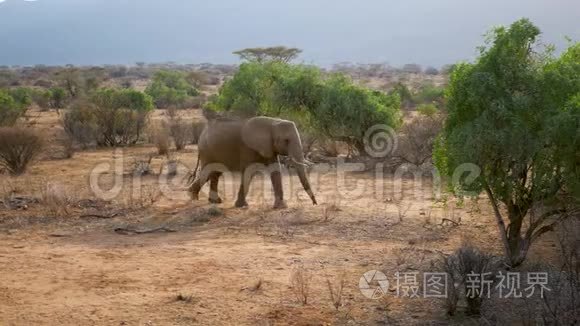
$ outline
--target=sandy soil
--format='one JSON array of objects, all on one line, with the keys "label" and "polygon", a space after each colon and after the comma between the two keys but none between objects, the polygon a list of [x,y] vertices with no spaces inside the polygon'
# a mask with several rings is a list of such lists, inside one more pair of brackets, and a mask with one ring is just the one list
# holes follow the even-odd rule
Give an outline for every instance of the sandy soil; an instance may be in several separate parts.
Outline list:
[{"label": "sandy soil", "polygon": [[[443,299],[397,298],[393,284],[395,272],[435,271],[440,253],[450,253],[466,240],[495,254],[501,254],[491,213],[484,200],[459,204],[454,200],[435,202],[431,180],[421,177],[421,183],[408,177],[402,181],[403,203],[397,202],[396,180],[390,175],[381,176],[383,194],[377,193],[377,180],[372,173],[347,173],[345,184],[336,170],[321,173],[314,183],[320,205],[312,206],[294,176],[285,179],[288,209],[271,210],[270,187],[259,178],[254,181],[246,209],[233,208],[238,178],[221,183],[224,202],[216,207],[207,203],[206,196],[195,202],[189,201],[181,181],[196,159],[196,148],[192,145],[176,156],[183,164],[170,189],[160,190],[159,182],[165,178],[163,158],[154,158],[153,166],[154,175],[143,177],[137,185],[131,175],[133,161],[156,151],[153,147],[144,146],[118,151],[107,149],[78,152],[73,159],[39,161],[26,175],[17,179],[2,177],[0,191],[11,191],[20,196],[40,197],[47,184],[58,185],[74,199],[66,214],[51,215],[44,202],[29,202],[25,208],[13,209],[0,205],[0,325],[222,325],[445,324],[449,322],[442,308]],[[118,175],[124,181],[121,193],[110,201],[97,200],[88,185],[88,173],[101,163],[111,166],[122,156],[122,170],[103,173],[101,181],[105,188]],[[368,270],[383,270],[391,282],[390,291],[380,300],[367,299],[359,290],[359,279]],[[297,268],[304,268],[311,276],[308,304],[304,305],[297,300],[291,285],[291,276]],[[337,311],[331,303],[327,282],[337,283],[341,276],[344,280],[342,304]],[[57,129],[57,120],[39,119],[45,124]],[[363,191],[357,195],[351,191],[358,185]],[[126,230],[151,231],[157,232],[138,234]],[[550,255],[534,251],[530,255]]]}]

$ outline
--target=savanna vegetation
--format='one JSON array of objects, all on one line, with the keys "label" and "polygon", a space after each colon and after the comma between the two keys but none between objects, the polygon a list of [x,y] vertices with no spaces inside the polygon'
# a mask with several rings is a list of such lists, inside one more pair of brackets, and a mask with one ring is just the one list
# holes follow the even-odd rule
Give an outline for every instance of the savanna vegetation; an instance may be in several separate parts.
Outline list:
[{"label": "savanna vegetation", "polygon": [[[126,229],[127,220],[142,221],[145,215],[188,219],[178,227],[194,227],[210,221],[226,244],[212,242],[218,233],[198,234],[191,252],[202,255],[201,271],[218,258],[212,245],[227,251],[243,237],[260,237],[257,245],[249,240],[220,262],[219,271],[227,264],[259,265],[265,258],[278,274],[280,257],[264,258],[263,241],[279,252],[303,251],[290,262],[301,261],[290,273],[291,313],[268,312],[273,320],[284,314],[294,316],[298,310],[325,304],[315,295],[328,290],[333,316],[316,316],[325,321],[350,323],[352,310],[362,322],[389,322],[392,302],[381,301],[376,310],[382,319],[365,320],[360,304],[349,291],[343,274],[331,276],[325,273],[336,266],[305,250],[326,241],[320,252],[341,256],[340,268],[350,267],[352,278],[369,269],[386,270],[394,266],[401,270],[441,271],[451,280],[450,294],[432,320],[461,324],[470,321],[510,324],[522,320],[521,311],[528,313],[528,323],[573,324],[578,322],[578,224],[580,196],[580,43],[571,41],[560,53],[541,42],[541,31],[530,21],[522,18],[511,25],[492,29],[474,62],[462,62],[437,68],[410,63],[398,68],[383,64],[338,64],[328,69],[295,62],[303,50],[281,46],[248,48],[233,52],[243,61],[240,65],[193,65],[137,63],[131,66],[77,67],[0,67],[0,178],[0,227],[20,225],[12,220],[11,212],[36,214],[35,205],[48,207],[46,216],[62,218],[78,214],[77,224],[92,216],[104,221],[124,222],[122,228],[115,224],[114,233],[137,235],[142,229]],[[147,180],[138,186],[138,200],[130,193],[124,203],[77,198],[45,181],[38,195],[22,194],[22,186],[11,186],[20,180],[61,173],[86,187],[86,171],[74,174],[74,169],[88,169],[109,158],[110,148],[123,147],[135,163],[121,172],[124,179],[149,175],[185,178],[186,173],[175,166],[180,159],[193,167],[197,141],[205,125],[204,118],[216,115],[239,118],[264,115],[296,121],[308,159],[318,155],[321,162],[347,161],[380,164],[380,177],[395,185],[400,172],[431,172],[446,185],[442,195],[433,190],[437,178],[430,178],[427,199],[414,202],[385,193],[378,200],[363,192],[359,207],[331,192],[325,178],[318,187],[328,195],[322,209],[301,207],[300,198],[292,198],[298,208],[279,212],[242,211],[214,206],[191,209],[189,199],[183,200],[188,211],[176,209],[178,199],[170,198],[156,208],[160,184]],[[470,273],[534,270],[531,254],[546,259],[554,291],[541,301],[501,302],[467,296]],[[367,157],[367,131],[378,125],[388,127],[396,133],[396,148],[383,157]],[[259,280],[234,292],[238,303],[264,298],[270,301],[282,278],[276,274],[276,282]],[[323,290],[310,283],[314,273],[302,265],[309,260],[320,262]],[[55,162],[54,147],[86,151],[80,160],[64,154]],[[367,172],[348,175],[362,184],[377,176]],[[199,299],[180,292],[174,301],[193,305]],[[93,277],[99,286],[109,279],[102,273]],[[467,237],[479,242],[479,249],[470,243],[456,246]],[[421,303],[407,303],[417,310],[433,308]],[[239,252],[260,255],[249,263]],[[371,262],[368,251],[378,260],[387,255],[387,262]],[[164,226],[143,233],[175,230]],[[376,244],[389,241],[388,250]],[[239,232],[250,224],[253,232]],[[44,123],[39,116],[55,118]],[[279,305],[288,308],[287,297]],[[187,280],[196,285],[200,278]],[[230,300],[229,292],[220,299]],[[331,182],[339,180],[329,173]]]},{"label": "savanna vegetation", "polygon": [[542,234],[553,230],[556,224],[578,211],[580,172],[578,162],[580,145],[580,43],[573,44],[559,56],[555,56],[551,48],[543,48],[538,42],[540,30],[527,19],[514,22],[509,28],[502,27],[494,29],[476,62],[459,64],[452,74],[447,93],[447,117],[444,131],[437,143],[435,159],[439,171],[451,178],[463,164],[473,164],[479,175],[475,178],[461,178],[451,185],[456,192],[469,191],[476,195],[485,191],[494,210],[506,257],[511,265],[516,266],[523,262],[530,247]]}]

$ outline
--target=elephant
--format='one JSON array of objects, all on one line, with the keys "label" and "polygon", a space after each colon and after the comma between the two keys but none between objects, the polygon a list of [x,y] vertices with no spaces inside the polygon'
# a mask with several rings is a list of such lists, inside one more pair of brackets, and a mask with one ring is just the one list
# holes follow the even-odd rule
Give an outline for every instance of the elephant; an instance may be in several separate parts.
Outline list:
[{"label": "elephant", "polygon": [[[307,162],[304,157],[300,135],[294,122],[270,117],[260,116],[241,120],[221,117],[209,120],[198,141],[198,159],[197,166],[193,175],[195,179],[189,189],[192,199],[197,201],[199,192],[204,184],[209,180],[210,184],[209,203],[221,203],[222,201],[217,192],[219,179],[224,170],[232,172],[241,172],[242,178],[235,206],[240,207],[248,206],[246,197],[252,177],[260,168],[268,167],[275,196],[274,209],[287,208],[284,199],[279,155],[288,156],[295,167],[302,186],[312,201],[313,205],[318,205],[307,175]],[[196,172],[201,167],[200,174]]]}]

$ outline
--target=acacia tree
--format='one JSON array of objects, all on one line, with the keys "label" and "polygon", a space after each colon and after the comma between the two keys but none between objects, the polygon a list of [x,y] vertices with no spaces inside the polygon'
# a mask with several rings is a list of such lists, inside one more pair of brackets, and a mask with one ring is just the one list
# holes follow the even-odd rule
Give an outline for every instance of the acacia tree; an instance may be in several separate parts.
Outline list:
[{"label": "acacia tree", "polygon": [[[517,266],[523,262],[532,243],[578,207],[578,182],[580,175],[578,154],[580,150],[580,44],[573,45],[559,58],[553,59],[550,49],[538,52],[537,41],[541,31],[525,18],[512,24],[509,28],[499,27],[492,31],[476,62],[459,64],[453,71],[447,93],[447,105],[448,115],[445,129],[437,143],[434,155],[434,160],[440,172],[451,177],[458,167],[465,163],[475,163],[481,170],[479,176],[471,183],[469,179],[456,180],[455,189],[486,193],[493,208],[506,256],[512,266]],[[567,194],[572,200],[561,201]]]},{"label": "acacia tree", "polygon": [[243,60],[262,63],[268,61],[278,61],[282,62],[287,63],[293,60],[298,57],[302,50],[297,48],[290,48],[283,46],[277,46],[273,47],[269,47],[263,48],[259,47],[253,48],[248,48],[239,50],[232,53],[239,56]]}]

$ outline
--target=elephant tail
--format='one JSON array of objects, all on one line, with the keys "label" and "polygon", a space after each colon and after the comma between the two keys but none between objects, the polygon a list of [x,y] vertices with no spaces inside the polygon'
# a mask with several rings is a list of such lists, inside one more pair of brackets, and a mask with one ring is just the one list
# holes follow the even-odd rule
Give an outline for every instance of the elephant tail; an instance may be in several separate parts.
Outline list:
[{"label": "elephant tail", "polygon": [[196,166],[194,170],[189,173],[188,182],[188,186],[191,186],[195,180],[197,176],[197,174],[199,167],[200,157],[200,153],[198,150],[198,156]]}]

